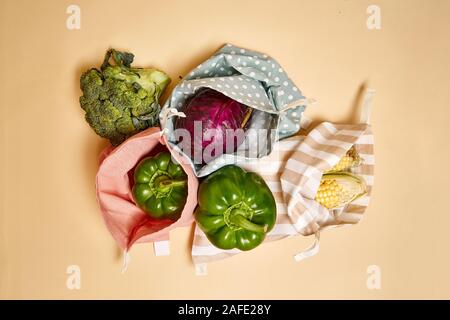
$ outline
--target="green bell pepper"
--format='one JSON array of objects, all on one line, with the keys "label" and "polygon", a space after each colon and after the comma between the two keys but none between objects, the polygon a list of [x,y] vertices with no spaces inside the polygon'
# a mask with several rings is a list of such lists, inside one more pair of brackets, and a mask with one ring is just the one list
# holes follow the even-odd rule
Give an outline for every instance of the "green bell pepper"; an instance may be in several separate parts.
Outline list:
[{"label": "green bell pepper", "polygon": [[188,192],[187,181],[187,176],[180,165],[172,162],[170,153],[166,152],[161,152],[155,156],[145,158],[136,166],[134,174],[134,185],[132,193],[136,203],[142,209],[152,217],[158,219],[168,218],[174,220],[179,218],[186,202]]},{"label": "green bell pepper", "polygon": [[273,228],[276,218],[276,206],[274,198],[269,188],[263,179],[255,173],[247,172],[235,165],[228,165],[209,175],[200,185],[198,195],[198,206],[195,212],[195,217],[198,224],[205,233],[212,244],[221,249],[230,249],[237,248],[244,251],[251,250],[263,242],[266,234]]}]

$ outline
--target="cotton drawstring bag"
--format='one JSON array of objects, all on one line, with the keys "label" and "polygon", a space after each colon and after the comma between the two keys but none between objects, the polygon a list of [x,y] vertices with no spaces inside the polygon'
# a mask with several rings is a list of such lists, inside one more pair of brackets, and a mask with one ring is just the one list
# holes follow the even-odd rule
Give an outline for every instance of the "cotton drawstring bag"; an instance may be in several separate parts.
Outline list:
[{"label": "cotton drawstring bag", "polygon": [[[265,54],[227,44],[211,57],[199,65],[186,76],[175,88],[163,107],[160,116],[161,127],[167,137],[168,143],[171,147],[181,152],[180,142],[174,134],[176,117],[183,117],[182,109],[196,93],[206,88],[212,89],[253,109],[252,115],[249,120],[248,129],[256,129],[247,131],[244,141],[232,155],[222,155],[205,164],[195,163],[188,154],[192,168],[198,177],[206,176],[221,167],[229,163],[234,157],[259,158],[270,153],[274,142],[280,139],[296,134],[300,128],[300,120],[306,105],[315,101],[305,98],[298,87],[289,78],[278,62]],[[264,132],[260,129],[266,129],[266,134],[257,136],[249,132]],[[259,148],[249,148],[257,144]]]},{"label": "cotton drawstring bag", "polygon": [[[124,252],[124,271],[129,261],[128,251],[134,243],[154,242],[155,255],[165,255],[169,254],[168,240],[170,231],[176,228],[190,225],[193,221],[193,212],[197,203],[197,197],[198,181],[192,170],[189,163],[182,155],[172,152],[159,128],[150,128],[131,137],[115,148],[111,147],[106,148],[100,156],[100,164],[96,178],[96,188],[97,198],[106,226],[119,246]],[[131,190],[132,171],[141,159],[167,149],[172,155],[172,159],[181,165],[188,177],[188,194],[186,203],[179,219],[175,222],[168,219],[158,220],[151,217],[136,205],[133,199]]]},{"label": "cotton drawstring bag", "polygon": [[[264,242],[268,242],[299,235],[305,236],[314,235],[315,239],[311,247],[295,255],[294,260],[299,261],[317,254],[319,250],[320,232],[326,229],[355,224],[361,220],[368,205],[374,180],[374,163],[373,136],[369,122],[369,116],[374,90],[368,90],[365,95],[360,124],[350,125],[335,124],[328,122],[324,122],[317,126],[305,136],[297,135],[275,143],[271,155],[258,159],[246,159],[242,158],[234,159],[236,164],[249,171],[255,172],[261,175],[273,193],[276,202],[277,212],[277,219],[274,228],[267,234]],[[362,164],[351,169],[351,172],[363,178],[366,184],[366,194],[342,208],[330,210],[320,205],[315,198],[323,173],[336,165],[353,145],[362,160]],[[197,275],[206,275],[206,263],[229,257],[242,252],[238,249],[228,250],[219,249],[212,245],[200,228],[196,225],[191,255],[196,268]]]}]

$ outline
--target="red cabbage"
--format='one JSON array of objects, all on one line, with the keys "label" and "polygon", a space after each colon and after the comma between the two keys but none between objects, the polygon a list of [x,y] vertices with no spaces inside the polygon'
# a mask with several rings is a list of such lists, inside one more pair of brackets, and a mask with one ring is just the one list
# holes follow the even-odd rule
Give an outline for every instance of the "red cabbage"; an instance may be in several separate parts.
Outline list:
[{"label": "red cabbage", "polygon": [[[229,130],[243,129],[252,109],[236,101],[217,91],[210,89],[203,89],[190,99],[187,103],[180,111],[185,112],[186,118],[178,117],[175,125],[175,129],[185,129],[190,133],[189,146],[180,142],[185,151],[190,148],[190,157],[194,156],[196,163],[206,163],[224,153],[233,153],[244,140],[244,130],[234,131],[234,135],[226,139],[226,135]],[[203,155],[200,162],[198,156]],[[201,122],[201,130],[198,128]],[[202,152],[207,148],[207,152]],[[197,126],[197,130],[193,129]]]}]

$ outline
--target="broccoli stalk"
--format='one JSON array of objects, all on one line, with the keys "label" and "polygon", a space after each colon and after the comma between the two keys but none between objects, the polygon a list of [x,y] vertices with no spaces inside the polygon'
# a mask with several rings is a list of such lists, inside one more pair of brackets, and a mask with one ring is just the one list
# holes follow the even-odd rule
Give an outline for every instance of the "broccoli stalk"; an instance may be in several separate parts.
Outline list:
[{"label": "broccoli stalk", "polygon": [[132,135],[151,126],[159,125],[159,99],[164,90],[170,82],[170,78],[163,72],[155,69],[130,67],[135,55],[110,49],[106,53],[105,58],[100,70],[93,68],[83,73],[80,79],[80,84],[83,94],[80,98],[81,107],[86,112],[85,119],[97,134],[110,140],[112,145],[116,146]]}]

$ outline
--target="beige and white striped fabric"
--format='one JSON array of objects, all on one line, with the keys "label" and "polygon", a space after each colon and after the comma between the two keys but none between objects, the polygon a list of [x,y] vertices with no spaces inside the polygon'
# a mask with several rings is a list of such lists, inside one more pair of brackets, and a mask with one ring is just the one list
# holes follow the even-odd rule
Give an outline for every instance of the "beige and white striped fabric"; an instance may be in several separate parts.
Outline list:
[{"label": "beige and white striped fabric", "polygon": [[[262,176],[270,188],[275,198],[277,207],[277,219],[274,228],[268,233],[264,242],[274,241],[287,237],[298,235],[306,236],[315,234],[315,241],[310,248],[298,254],[294,258],[298,261],[314,255],[318,252],[320,231],[330,228],[359,223],[368,205],[374,181],[374,147],[373,135],[368,120],[370,108],[370,101],[365,101],[361,118],[362,124],[350,125],[334,124],[326,121],[316,127],[305,136],[299,135],[277,142],[270,155],[256,160],[238,159],[236,164],[249,171],[256,172]],[[363,177],[367,185],[367,194],[341,209],[329,210],[322,206],[314,200],[323,172],[337,164],[342,157],[354,145],[363,160],[362,164],[351,171]],[[210,243],[206,236],[200,228],[196,226],[191,254],[195,265],[197,274],[201,275],[206,269],[206,263],[226,258],[241,252],[239,249],[227,250],[218,249]],[[365,96],[374,95],[371,90]]]}]

